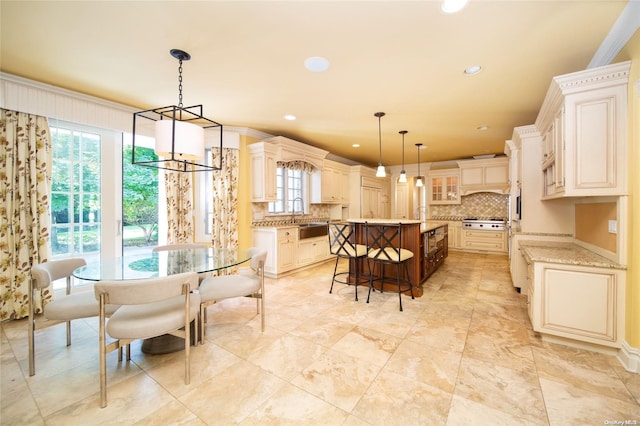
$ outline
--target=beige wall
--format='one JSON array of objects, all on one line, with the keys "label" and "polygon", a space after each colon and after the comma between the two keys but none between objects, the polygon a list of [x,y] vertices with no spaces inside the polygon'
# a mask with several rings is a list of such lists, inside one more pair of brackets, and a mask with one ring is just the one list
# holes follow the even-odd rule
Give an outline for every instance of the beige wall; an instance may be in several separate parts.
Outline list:
[{"label": "beige wall", "polygon": [[629,222],[628,245],[628,261],[626,300],[626,340],[633,348],[640,348],[640,166],[640,99],[639,95],[640,85],[640,31],[636,31],[636,33],[613,62],[619,62],[627,60],[632,60],[629,83],[628,97],[628,113],[629,121],[628,132],[629,154],[628,159],[629,207],[628,212]]},{"label": "beige wall", "polygon": [[617,253],[617,234],[608,233],[608,220],[618,220],[617,215],[617,203],[613,202],[606,203],[588,203],[575,205],[575,238],[582,241],[604,249],[613,253]]}]

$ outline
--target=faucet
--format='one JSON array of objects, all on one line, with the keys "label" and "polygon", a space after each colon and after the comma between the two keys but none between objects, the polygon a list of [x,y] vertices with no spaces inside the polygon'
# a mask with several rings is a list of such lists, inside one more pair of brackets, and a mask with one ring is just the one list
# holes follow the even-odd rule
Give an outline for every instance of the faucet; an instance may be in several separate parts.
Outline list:
[{"label": "faucet", "polygon": [[[296,205],[296,201],[300,201],[300,203],[303,203],[305,201],[301,198],[303,197],[297,197],[293,199],[292,204],[292,211],[291,222],[294,223],[295,223],[295,215],[296,211],[295,207]],[[302,208],[300,211],[300,213],[304,213],[304,206],[302,206]]]}]

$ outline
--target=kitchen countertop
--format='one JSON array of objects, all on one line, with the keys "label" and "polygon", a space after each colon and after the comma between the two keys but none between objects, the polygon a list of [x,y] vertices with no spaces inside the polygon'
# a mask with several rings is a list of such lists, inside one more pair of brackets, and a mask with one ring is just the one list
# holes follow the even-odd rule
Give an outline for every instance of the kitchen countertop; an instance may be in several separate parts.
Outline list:
[{"label": "kitchen countertop", "polygon": [[365,222],[371,224],[397,225],[398,224],[414,225],[419,224],[420,226],[420,232],[422,233],[436,229],[447,224],[442,221],[430,220],[425,222],[420,220],[398,219],[372,219],[356,218],[352,218],[347,220],[347,222],[354,223],[364,224]]},{"label": "kitchen countertop", "polygon": [[606,268],[619,269],[626,269],[626,267],[610,260],[596,253],[574,243],[566,242],[536,241],[530,240],[519,240],[519,246],[527,260],[535,262],[542,262]]}]

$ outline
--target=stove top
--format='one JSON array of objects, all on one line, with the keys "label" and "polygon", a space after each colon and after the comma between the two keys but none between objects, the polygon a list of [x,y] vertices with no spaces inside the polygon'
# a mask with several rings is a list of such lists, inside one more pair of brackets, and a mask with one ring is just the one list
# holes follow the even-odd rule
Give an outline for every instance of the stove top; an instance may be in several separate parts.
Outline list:
[{"label": "stove top", "polygon": [[468,217],[462,220],[462,225],[463,229],[488,230],[496,231],[497,230],[506,230],[506,222],[504,218],[488,218]]}]

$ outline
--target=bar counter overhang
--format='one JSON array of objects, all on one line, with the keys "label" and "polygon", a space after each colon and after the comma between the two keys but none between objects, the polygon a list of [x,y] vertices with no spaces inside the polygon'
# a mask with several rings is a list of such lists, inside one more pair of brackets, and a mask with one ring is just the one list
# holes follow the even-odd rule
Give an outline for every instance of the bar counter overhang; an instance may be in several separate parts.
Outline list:
[{"label": "bar counter overhang", "polygon": [[[409,274],[409,279],[412,283],[414,297],[421,297],[423,293],[423,284],[427,279],[444,261],[448,254],[448,225],[442,222],[399,219],[372,219],[354,218],[346,220],[356,227],[357,243],[367,245],[367,238],[364,224],[371,226],[384,225],[402,225],[402,241],[400,247],[412,251],[414,255],[407,263]],[[373,269],[374,278],[378,278],[382,271],[385,278],[384,284],[384,291],[397,291],[395,279],[393,281],[388,277],[395,277],[395,268],[384,266],[385,270]],[[350,276],[355,276],[356,267],[361,275],[369,275],[369,270],[366,258],[357,259],[351,259],[349,263]]]}]

